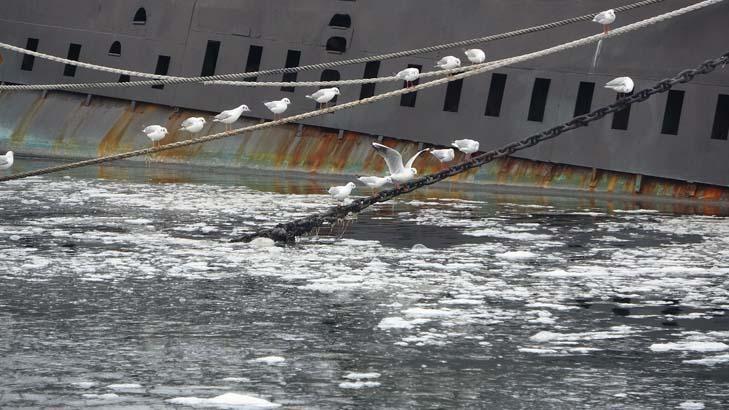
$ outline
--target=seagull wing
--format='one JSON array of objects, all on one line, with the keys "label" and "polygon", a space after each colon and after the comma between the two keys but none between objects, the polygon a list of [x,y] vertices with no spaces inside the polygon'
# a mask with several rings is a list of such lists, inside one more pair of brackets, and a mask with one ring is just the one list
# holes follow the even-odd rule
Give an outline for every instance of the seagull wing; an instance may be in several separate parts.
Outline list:
[{"label": "seagull wing", "polygon": [[232,115],[231,111],[227,110],[225,111],[224,111],[214,117],[217,120],[223,120],[228,118],[232,116]]},{"label": "seagull wing", "polygon": [[270,102],[264,102],[264,104],[268,109],[272,109],[278,106],[278,101],[272,101]]},{"label": "seagull wing", "polygon": [[628,77],[619,77],[612,80],[605,84],[607,86],[611,86],[609,87],[616,86],[620,86],[624,85],[627,81]]},{"label": "seagull wing", "polygon": [[325,91],[324,90],[326,89],[321,89],[305,97],[316,100],[318,98],[324,95]]},{"label": "seagull wing", "polygon": [[152,126],[148,126],[143,129],[143,133],[148,134],[155,132],[158,132],[161,128],[161,126],[157,125],[150,125]]},{"label": "seagull wing", "polygon": [[5,166],[9,164],[10,163],[9,159],[6,156],[2,155],[4,156],[0,156],[0,166]]},{"label": "seagull wing", "polygon": [[401,154],[397,151],[393,149],[378,143],[371,144],[378,154],[383,157],[388,167],[390,174],[397,174],[402,172],[406,169],[403,165],[402,158]]},{"label": "seagull wing", "polygon": [[186,119],[181,123],[182,128],[183,127],[188,127],[194,125],[196,121],[196,119],[195,117],[191,117]]},{"label": "seagull wing", "polygon": [[419,151],[409,159],[406,165],[407,170],[408,169],[411,168],[414,162],[420,154],[429,150],[430,149],[424,149]]}]

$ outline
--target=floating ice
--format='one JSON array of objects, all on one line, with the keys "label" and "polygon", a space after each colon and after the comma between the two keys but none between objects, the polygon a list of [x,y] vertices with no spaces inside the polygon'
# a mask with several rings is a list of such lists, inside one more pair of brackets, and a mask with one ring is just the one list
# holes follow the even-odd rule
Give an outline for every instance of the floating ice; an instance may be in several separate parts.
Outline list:
[{"label": "floating ice", "polygon": [[499,253],[495,255],[496,257],[509,260],[525,260],[534,259],[538,257],[538,255],[532,252],[526,251],[510,251],[512,252]]},{"label": "floating ice", "polygon": [[339,388],[350,389],[356,389],[367,388],[378,387],[382,384],[378,382],[368,381],[358,381],[356,382],[343,382],[339,384]]},{"label": "floating ice", "polygon": [[680,351],[710,352],[716,352],[729,349],[729,345],[721,342],[699,341],[687,341],[683,342],[673,342],[658,344],[653,344],[649,346],[650,350],[657,352],[663,352],[675,350]]},{"label": "floating ice", "polygon": [[71,383],[73,386],[81,389],[87,389],[96,386],[97,384],[96,382],[84,381],[82,382],[77,382]]},{"label": "floating ice", "polygon": [[118,391],[135,390],[142,389],[142,385],[135,383],[124,383],[120,384],[111,384],[107,386],[107,388],[113,390]]},{"label": "floating ice", "polygon": [[263,363],[270,365],[285,363],[285,358],[280,356],[265,356],[267,357],[262,357],[251,360],[254,362]]},{"label": "floating ice", "polygon": [[724,354],[722,355],[712,356],[700,359],[686,360],[682,362],[689,364],[697,364],[701,365],[712,366],[729,362],[729,354]]},{"label": "floating ice", "polygon": [[114,399],[120,397],[116,394],[112,393],[107,393],[105,394],[82,394],[82,397],[86,398],[95,399],[100,399],[105,400]]},{"label": "floating ice", "polygon": [[257,397],[233,393],[227,393],[222,395],[211,398],[185,397],[172,398],[164,401],[173,404],[177,404],[198,407],[207,407],[228,408],[233,407],[237,408],[256,409],[277,408],[281,405]]},{"label": "floating ice", "polygon": [[400,317],[386,317],[381,320],[377,327],[381,329],[408,329],[414,327],[413,323],[404,319]]},{"label": "floating ice", "polygon": [[250,246],[254,247],[255,248],[270,248],[275,246],[275,242],[272,239],[261,237],[257,238],[256,238],[249,242]]},{"label": "floating ice", "polygon": [[701,410],[705,408],[705,406],[703,402],[691,401],[687,401],[680,403],[678,407],[679,408],[683,410]]},{"label": "floating ice", "polygon": [[376,372],[362,373],[351,372],[346,375],[342,378],[353,380],[370,379],[378,378],[382,375],[381,374]]}]

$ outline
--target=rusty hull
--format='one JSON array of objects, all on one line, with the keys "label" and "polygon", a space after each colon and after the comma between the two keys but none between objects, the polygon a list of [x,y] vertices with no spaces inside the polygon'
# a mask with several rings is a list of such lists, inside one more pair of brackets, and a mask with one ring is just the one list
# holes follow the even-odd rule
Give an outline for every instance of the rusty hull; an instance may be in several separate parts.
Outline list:
[{"label": "rusty hull", "polygon": [[[189,116],[211,117],[209,113],[101,97],[86,98],[73,93],[53,92],[46,95],[39,93],[0,93],[0,149],[16,151],[18,155],[48,157],[75,160],[123,152],[150,146],[150,141],[140,132],[146,125],[157,124],[165,126],[170,132],[161,143],[168,143],[224,130],[222,125],[209,122],[200,134],[192,135],[179,131],[180,123]],[[272,170],[282,170],[335,175],[381,175],[385,173],[385,162],[370,148],[371,142],[378,141],[397,149],[407,158],[423,147],[422,143],[389,138],[380,138],[349,131],[343,131],[293,124],[244,134],[230,138],[158,153],[152,160],[163,163]],[[536,161],[511,157],[500,159],[479,169],[469,171],[451,179],[455,182],[546,189],[554,189],[573,194],[586,192],[642,198],[649,197],[720,204],[729,200],[729,188],[612,171]],[[425,154],[415,163],[420,175],[440,170],[440,165],[434,157]],[[240,127],[257,123],[261,119],[247,118],[234,125]],[[104,176],[113,165],[100,167],[100,176]],[[456,160],[464,158],[458,153]]]}]

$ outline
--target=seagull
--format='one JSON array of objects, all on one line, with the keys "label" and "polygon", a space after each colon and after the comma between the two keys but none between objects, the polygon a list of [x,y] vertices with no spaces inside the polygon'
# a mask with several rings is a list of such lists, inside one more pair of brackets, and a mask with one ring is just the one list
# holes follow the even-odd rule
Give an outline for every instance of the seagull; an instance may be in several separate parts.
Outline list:
[{"label": "seagull", "polygon": [[424,149],[419,151],[409,159],[407,163],[403,165],[401,154],[397,151],[384,145],[377,143],[372,143],[373,147],[379,155],[383,157],[389,170],[391,179],[395,184],[397,189],[399,187],[399,183],[403,183],[413,179],[417,173],[416,169],[412,167],[413,163],[422,152],[428,151],[428,149]]},{"label": "seagull", "polygon": [[609,25],[615,21],[616,17],[614,9],[608,9],[610,10],[603,11],[594,16],[592,21],[603,25],[604,30],[604,34],[607,34],[609,30]]},{"label": "seagull", "polygon": [[223,111],[219,114],[214,117],[213,122],[221,122],[226,124],[226,131],[230,129],[230,124],[234,123],[241,116],[243,112],[249,112],[250,110],[247,105],[243,104],[233,109]]},{"label": "seagull", "polygon": [[263,103],[274,115],[274,120],[276,120],[276,116],[286,111],[288,106],[292,102],[287,98],[282,98],[284,99],[273,101]]},{"label": "seagull", "polygon": [[430,153],[440,161],[443,168],[447,168],[448,167],[444,164],[453,160],[455,156],[454,150],[451,148],[446,149],[439,149],[435,150],[430,148]]},{"label": "seagull", "polygon": [[408,88],[412,86],[414,81],[415,81],[419,78],[420,72],[418,68],[411,67],[402,70],[397,73],[395,77],[404,81],[405,81]]},{"label": "seagull", "polygon": [[480,49],[469,49],[465,51],[465,54],[470,62],[475,64],[479,64],[484,62],[486,58],[484,51]]},{"label": "seagull", "polygon": [[192,133],[196,133],[202,130],[207,121],[202,117],[190,117],[182,122],[180,130],[185,131]]},{"label": "seagull", "polygon": [[463,139],[457,140],[451,144],[462,152],[466,154],[465,158],[467,161],[471,159],[471,154],[479,150],[479,142],[469,139]]},{"label": "seagull", "polygon": [[14,155],[13,151],[8,151],[5,155],[1,156],[0,157],[0,169],[8,169],[13,165],[14,161]]},{"label": "seagull", "polygon": [[461,63],[460,59],[457,58],[453,56],[445,56],[438,61],[435,66],[436,68],[445,69],[451,69],[455,68],[460,67]]},{"label": "seagull", "polygon": [[152,142],[154,146],[167,135],[168,131],[166,128],[159,125],[151,125],[144,128],[143,132]]},{"label": "seagull", "polygon": [[629,77],[619,77],[610,81],[604,85],[604,87],[615,91],[619,93],[625,94],[632,93],[634,86],[634,81]]},{"label": "seagull", "polygon": [[362,176],[357,178],[361,182],[372,189],[372,193],[374,194],[374,190],[380,188],[386,184],[390,183],[391,184],[393,183],[392,178],[388,176],[389,177],[366,176]]},{"label": "seagull", "polygon": [[338,95],[340,95],[340,91],[336,86],[331,88],[322,88],[310,95],[306,95],[305,97],[316,101],[317,103],[317,109],[320,108],[320,104],[327,104]]},{"label": "seagull", "polygon": [[349,182],[345,185],[341,186],[334,186],[329,188],[328,192],[333,198],[343,202],[349,197],[352,191],[356,186],[353,182]]}]

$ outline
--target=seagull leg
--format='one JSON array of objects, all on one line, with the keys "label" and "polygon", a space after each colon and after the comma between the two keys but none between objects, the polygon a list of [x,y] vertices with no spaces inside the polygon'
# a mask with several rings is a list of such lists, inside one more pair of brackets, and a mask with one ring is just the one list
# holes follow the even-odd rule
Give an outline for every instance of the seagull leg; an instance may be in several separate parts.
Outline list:
[{"label": "seagull leg", "polygon": [[609,25],[604,25],[603,28],[604,26],[604,30],[603,34],[608,34],[609,30]]}]

